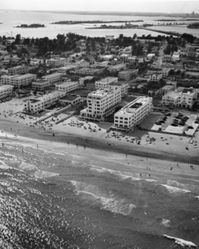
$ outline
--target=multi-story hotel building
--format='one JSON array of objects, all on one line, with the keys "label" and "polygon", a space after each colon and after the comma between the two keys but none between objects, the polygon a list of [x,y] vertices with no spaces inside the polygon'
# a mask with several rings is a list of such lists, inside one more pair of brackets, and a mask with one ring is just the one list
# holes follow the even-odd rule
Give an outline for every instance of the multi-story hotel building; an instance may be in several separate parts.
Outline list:
[{"label": "multi-story hotel building", "polygon": [[193,88],[184,88],[180,89],[178,88],[177,90],[169,92],[162,97],[162,104],[168,106],[174,106],[186,108],[192,108],[192,107],[195,102],[197,98],[197,91]]},{"label": "multi-story hotel building", "polygon": [[11,85],[2,85],[4,86],[0,86],[0,99],[4,98],[10,95],[10,93],[11,95],[14,87]]},{"label": "multi-story hotel building", "polygon": [[56,87],[57,90],[66,92],[67,93],[75,90],[79,88],[79,83],[76,81],[67,81],[60,84],[57,84]]},{"label": "multi-story hotel building", "polygon": [[150,97],[139,97],[125,106],[116,113],[115,112],[114,119],[114,128],[121,130],[128,130],[132,129],[135,125],[139,124],[150,112],[153,106],[152,103],[152,98]]},{"label": "multi-story hotel building", "polygon": [[31,98],[25,101],[24,104],[24,110],[27,112],[33,113],[37,113],[49,107],[57,102],[60,98],[64,97],[66,93],[64,92],[59,91],[55,91],[48,94],[42,96]]},{"label": "multi-story hotel building", "polygon": [[12,76],[8,75],[3,75],[1,78],[1,84],[7,84],[15,86],[13,87],[18,87],[30,85],[32,82],[32,81],[36,80],[36,75],[34,74],[24,74],[22,75],[16,75]]},{"label": "multi-story hotel building", "polygon": [[48,81],[51,83],[55,83],[61,80],[61,79],[63,75],[63,73],[54,73],[52,74],[46,75],[42,77],[43,80]]},{"label": "multi-story hotel building", "polygon": [[19,65],[19,66],[8,68],[8,71],[10,75],[23,74],[27,73],[28,71],[28,67],[24,65]]},{"label": "multi-story hotel building", "polygon": [[103,89],[107,88],[110,84],[115,83],[119,82],[118,81],[118,78],[116,77],[108,77],[104,78],[100,80],[95,82],[95,85],[96,89]]},{"label": "multi-story hotel building", "polygon": [[121,89],[117,87],[115,87],[111,89],[97,90],[88,94],[87,99],[87,108],[83,109],[80,113],[82,118],[85,119],[92,120],[96,120],[101,121],[99,120],[104,120],[105,117],[113,113],[115,109],[121,101]]}]

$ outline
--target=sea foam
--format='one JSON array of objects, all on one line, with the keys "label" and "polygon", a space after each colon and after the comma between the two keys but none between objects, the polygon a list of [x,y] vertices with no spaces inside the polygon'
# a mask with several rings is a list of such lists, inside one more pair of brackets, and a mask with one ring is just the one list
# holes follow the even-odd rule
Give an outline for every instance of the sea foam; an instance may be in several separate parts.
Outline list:
[{"label": "sea foam", "polygon": [[123,198],[120,198],[115,196],[111,193],[103,193],[103,192],[99,190],[97,186],[76,181],[70,181],[75,188],[75,192],[79,195],[84,195],[82,196],[88,200],[89,200],[93,201],[101,207],[101,209],[112,212],[112,213],[125,215],[125,216],[129,215],[136,206],[134,204],[130,203]]},{"label": "sea foam", "polygon": [[176,241],[175,242],[175,243],[183,247],[186,247],[184,246],[191,248],[195,247],[194,248],[198,247],[195,245],[197,244],[192,243],[194,242],[184,240],[184,239],[177,238],[175,237],[169,236],[165,234],[163,236],[168,239]]}]

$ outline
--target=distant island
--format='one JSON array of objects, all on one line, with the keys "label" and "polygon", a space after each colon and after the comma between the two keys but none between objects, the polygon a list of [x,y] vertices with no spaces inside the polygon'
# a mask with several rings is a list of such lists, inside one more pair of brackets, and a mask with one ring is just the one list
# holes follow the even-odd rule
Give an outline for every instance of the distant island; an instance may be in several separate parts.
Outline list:
[{"label": "distant island", "polygon": [[197,23],[192,23],[187,26],[187,28],[192,29],[199,29],[199,22],[195,22]]},{"label": "distant island", "polygon": [[31,25],[26,24],[22,24],[15,27],[20,28],[43,28],[46,26],[43,24],[29,24]]},{"label": "distant island", "polygon": [[86,28],[89,29],[129,29],[144,28],[153,26],[153,24],[147,24],[139,25],[135,25],[128,23],[124,24],[126,25],[105,25],[105,24],[100,26],[88,27]]},{"label": "distant island", "polygon": [[192,21],[199,21],[199,18],[183,18],[179,19],[158,19],[154,21],[165,22],[169,22],[184,21],[189,21],[187,22]]},{"label": "distant island", "polygon": [[88,21],[74,21],[68,20],[70,21],[61,21],[50,23],[53,24],[68,25],[83,24],[97,24],[112,23],[125,23],[140,22],[145,22],[142,20],[121,20],[117,21],[119,20],[111,21],[102,21],[98,20]]}]

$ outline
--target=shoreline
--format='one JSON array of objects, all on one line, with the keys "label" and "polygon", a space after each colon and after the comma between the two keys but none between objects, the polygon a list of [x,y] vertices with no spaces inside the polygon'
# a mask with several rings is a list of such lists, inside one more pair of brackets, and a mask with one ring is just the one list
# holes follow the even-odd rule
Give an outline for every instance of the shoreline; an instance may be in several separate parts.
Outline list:
[{"label": "shoreline", "polygon": [[65,143],[74,145],[79,146],[84,148],[88,148],[106,151],[111,151],[116,153],[125,154],[126,156],[131,155],[147,158],[151,158],[166,161],[171,161],[199,165],[199,157],[180,154],[176,154],[159,150],[155,150],[154,148],[148,148],[142,145],[138,145],[128,144],[118,142],[108,141],[102,138],[96,137],[91,137],[80,135],[73,133],[64,132],[58,131],[49,131],[43,130],[39,128],[34,128],[26,126],[22,124],[13,122],[14,121],[4,120],[0,119],[1,123],[0,124],[0,130],[7,132],[14,135],[15,137],[19,136],[41,140]]}]

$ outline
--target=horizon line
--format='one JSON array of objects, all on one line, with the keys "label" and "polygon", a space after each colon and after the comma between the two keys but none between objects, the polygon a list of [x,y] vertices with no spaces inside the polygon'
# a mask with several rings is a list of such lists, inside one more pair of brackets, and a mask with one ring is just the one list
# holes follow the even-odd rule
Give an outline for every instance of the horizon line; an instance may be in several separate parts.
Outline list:
[{"label": "horizon line", "polygon": [[194,13],[197,15],[199,15],[199,13],[194,11],[188,12],[169,12],[151,11],[148,12],[144,11],[117,11],[97,10],[45,10],[41,9],[37,10],[23,9],[1,9],[0,7],[0,11],[25,11],[42,12],[51,12],[68,13],[76,13],[89,14],[87,13],[96,14],[130,14],[128,15],[137,14],[150,14],[173,15],[190,15]]}]

